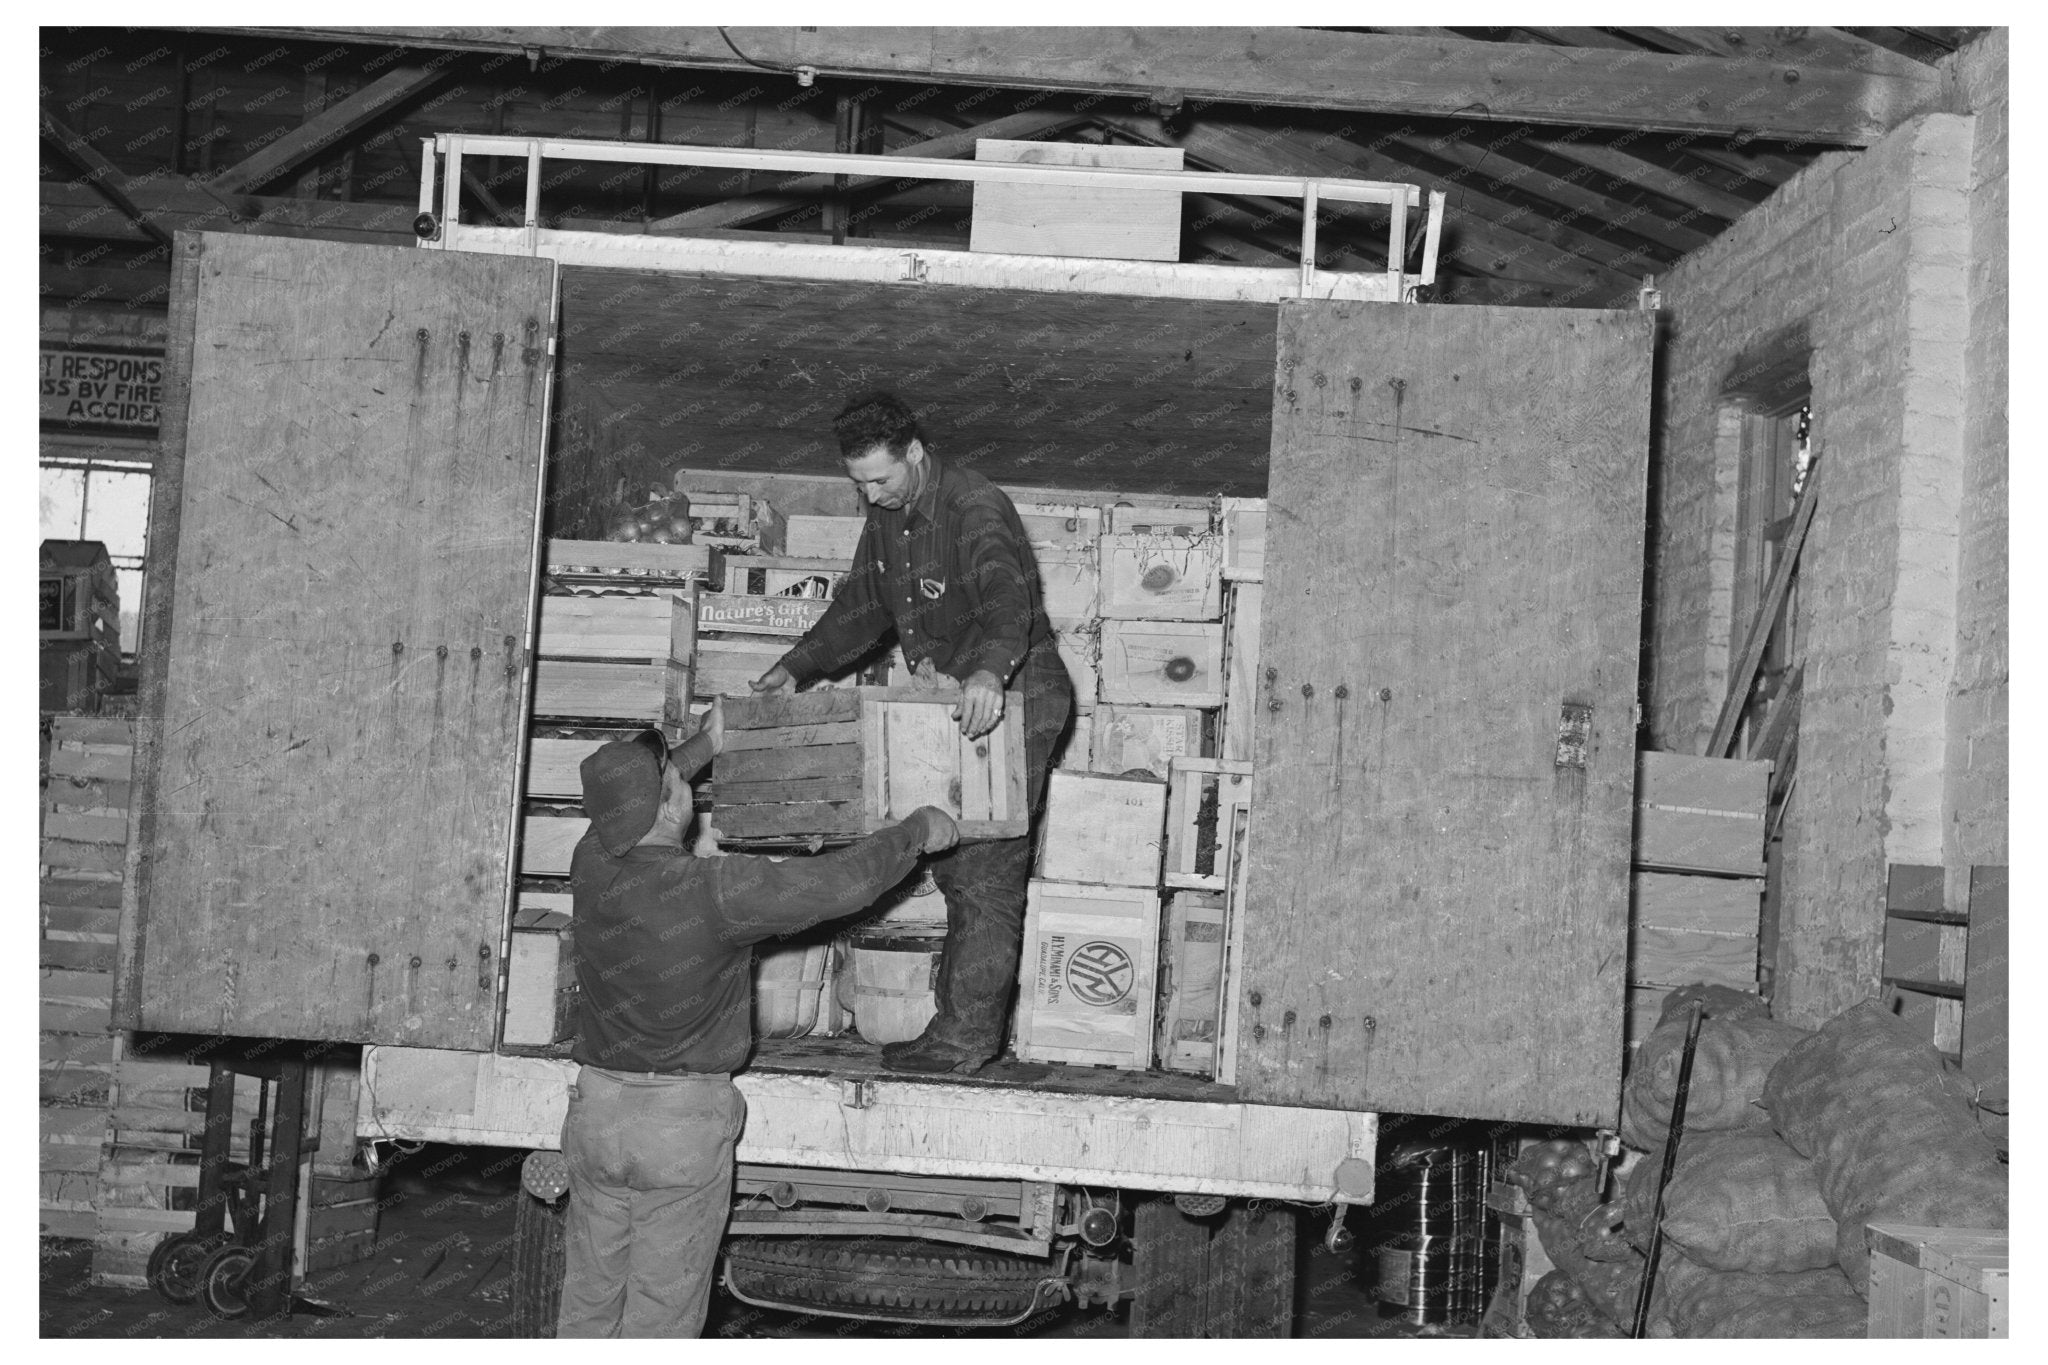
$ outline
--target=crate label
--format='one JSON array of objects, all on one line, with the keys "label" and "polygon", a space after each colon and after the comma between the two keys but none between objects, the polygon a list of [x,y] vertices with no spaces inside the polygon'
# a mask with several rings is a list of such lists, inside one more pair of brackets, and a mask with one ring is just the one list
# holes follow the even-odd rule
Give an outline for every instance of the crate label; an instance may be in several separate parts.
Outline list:
[{"label": "crate label", "polygon": [[707,594],[699,598],[697,624],[700,629],[802,635],[812,628],[831,604],[827,599],[789,596],[760,596],[729,594]]},{"label": "crate label", "polygon": [[1113,1015],[1136,1015],[1137,1005],[1138,966],[1131,941],[1105,937],[1082,937],[1065,933],[1052,933],[1042,936],[1036,977],[1037,1003],[1042,1009],[1097,1012]]}]

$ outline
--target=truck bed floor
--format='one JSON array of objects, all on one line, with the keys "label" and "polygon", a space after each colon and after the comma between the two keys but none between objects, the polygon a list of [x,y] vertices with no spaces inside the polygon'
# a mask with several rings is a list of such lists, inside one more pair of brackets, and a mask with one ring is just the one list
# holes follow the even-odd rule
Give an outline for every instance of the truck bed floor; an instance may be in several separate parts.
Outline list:
[{"label": "truck bed floor", "polygon": [[757,1041],[748,1071],[837,1076],[849,1079],[879,1078],[897,1082],[929,1081],[942,1084],[1027,1089],[1036,1091],[1119,1096],[1229,1104],[1240,1102],[1236,1088],[1191,1075],[1061,1063],[1023,1062],[1008,1054],[969,1076],[947,1073],[922,1075],[884,1070],[878,1045],[849,1036],[837,1038],[814,1037]]}]

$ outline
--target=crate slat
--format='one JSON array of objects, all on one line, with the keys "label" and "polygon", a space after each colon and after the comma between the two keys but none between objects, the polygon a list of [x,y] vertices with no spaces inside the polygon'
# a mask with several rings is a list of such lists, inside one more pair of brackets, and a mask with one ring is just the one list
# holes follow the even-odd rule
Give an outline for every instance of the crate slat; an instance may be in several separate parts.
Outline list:
[{"label": "crate slat", "polygon": [[691,670],[673,662],[646,664],[568,661],[542,658],[535,665],[534,715],[544,717],[682,723],[691,686]]},{"label": "crate slat", "polygon": [[689,593],[664,591],[645,596],[596,596],[550,595],[542,597],[537,653],[543,659],[611,659],[689,663],[694,630],[694,606]]}]

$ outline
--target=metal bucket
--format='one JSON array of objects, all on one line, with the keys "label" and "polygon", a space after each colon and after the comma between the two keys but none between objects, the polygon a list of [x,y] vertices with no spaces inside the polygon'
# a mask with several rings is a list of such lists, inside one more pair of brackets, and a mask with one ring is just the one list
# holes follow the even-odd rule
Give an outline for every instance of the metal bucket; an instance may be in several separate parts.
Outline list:
[{"label": "metal bucket", "polygon": [[1382,1318],[1398,1318],[1417,1325],[1473,1320],[1483,1311],[1491,1288],[1492,1264],[1487,1252],[1485,1193],[1491,1165],[1489,1148],[1482,1139],[1453,1137],[1398,1143],[1384,1152],[1370,1229],[1377,1261],[1376,1297]]}]

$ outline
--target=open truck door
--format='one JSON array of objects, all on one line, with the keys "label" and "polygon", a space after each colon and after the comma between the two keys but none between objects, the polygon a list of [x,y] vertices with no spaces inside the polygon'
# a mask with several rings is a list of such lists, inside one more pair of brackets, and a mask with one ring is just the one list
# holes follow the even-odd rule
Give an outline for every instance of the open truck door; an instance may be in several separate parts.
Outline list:
[{"label": "open truck door", "polygon": [[1605,1127],[1617,1120],[1627,951],[1628,882],[1653,317],[1633,312],[1321,303],[1280,305],[1254,799],[1234,1022],[1238,1086],[1252,1101]]},{"label": "open truck door", "polygon": [[142,705],[136,747],[136,794],[113,999],[117,1028],[489,1050],[497,1024],[501,950],[523,742],[557,275],[553,261],[224,234],[179,234],[170,317],[167,398],[152,514],[154,553],[142,630]]}]

